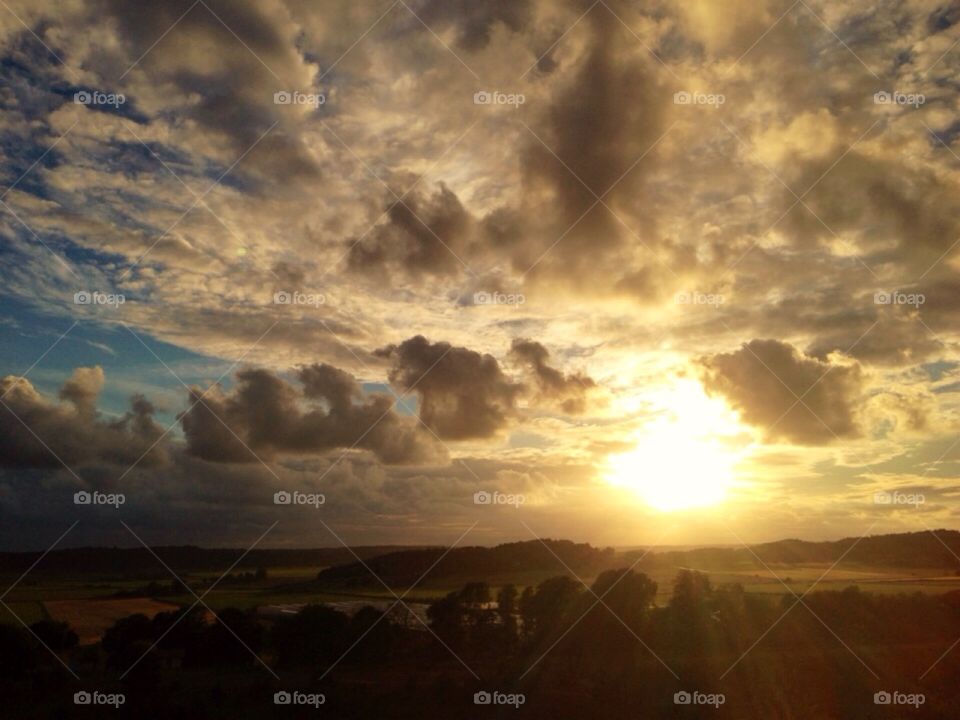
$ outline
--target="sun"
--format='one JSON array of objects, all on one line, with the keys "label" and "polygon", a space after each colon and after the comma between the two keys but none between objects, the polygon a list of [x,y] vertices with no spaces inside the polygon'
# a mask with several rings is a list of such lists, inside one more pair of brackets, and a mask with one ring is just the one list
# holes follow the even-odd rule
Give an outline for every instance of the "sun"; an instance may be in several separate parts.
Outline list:
[{"label": "sun", "polygon": [[735,469],[743,454],[737,442],[743,430],[735,413],[721,399],[708,397],[698,382],[686,378],[655,392],[648,398],[654,417],[638,430],[634,437],[635,447],[628,452],[608,458],[606,478],[612,485],[632,490],[651,507],[665,512],[716,505],[724,500],[735,478]]}]

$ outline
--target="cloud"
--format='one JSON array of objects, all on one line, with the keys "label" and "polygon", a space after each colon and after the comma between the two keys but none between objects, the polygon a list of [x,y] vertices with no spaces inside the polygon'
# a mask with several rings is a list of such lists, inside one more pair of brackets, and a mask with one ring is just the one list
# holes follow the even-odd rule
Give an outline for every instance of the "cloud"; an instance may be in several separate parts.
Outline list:
[{"label": "cloud", "polygon": [[348,373],[325,364],[315,364],[298,370],[299,388],[266,370],[246,370],[236,373],[236,388],[228,392],[217,386],[203,390],[195,386],[190,393],[190,407],[179,416],[190,454],[214,462],[255,462],[281,454],[319,454],[335,449],[367,449],[381,461],[388,464],[445,463],[444,448],[412,418],[400,416],[393,408],[394,399],[384,394],[364,394],[358,382]]},{"label": "cloud", "polygon": [[[915,311],[880,306],[881,310],[872,330],[866,331],[872,326],[860,327],[861,323],[843,327],[842,321],[838,327],[826,327],[807,350],[808,354],[823,359],[832,352],[844,352],[861,362],[879,366],[908,367],[945,351],[944,344],[935,334],[923,325]],[[872,299],[867,299],[863,304],[872,303]],[[876,307],[867,306],[872,312]]]},{"label": "cloud", "polygon": [[[293,125],[293,116],[274,104],[273,93],[281,91],[310,93],[317,68],[302,57],[294,41],[299,29],[280,2],[225,2],[213,0],[193,6],[187,0],[159,0],[138,8],[117,0],[103,0],[92,5],[105,11],[117,27],[116,42],[126,50],[126,59],[110,58],[130,71],[124,81],[150,105],[161,111],[160,104],[176,104],[180,117],[194,127],[193,140],[220,154],[228,165],[251,150],[244,166],[283,184],[319,178],[319,166],[296,133],[272,132],[257,143],[275,121]],[[158,42],[158,33],[169,27],[175,29]]]},{"label": "cloud", "polygon": [[413,5],[413,9],[424,22],[431,26],[438,25],[442,28],[449,27],[455,28],[457,33],[456,43],[458,47],[468,51],[476,51],[486,47],[496,26],[500,25],[514,32],[524,29],[532,18],[532,0],[514,0],[510,3],[499,0],[428,0]]},{"label": "cloud", "polygon": [[[34,317],[65,319],[127,327],[187,351],[262,368],[214,390],[182,418],[188,443],[166,438],[143,462],[174,456],[179,491],[204,495],[269,476],[244,443],[286,479],[283,466],[296,463],[306,477],[338,459],[384,411],[386,415],[346,459],[368,469],[352,488],[395,482],[427,517],[452,469],[446,462],[439,441],[511,437],[470,448],[487,460],[505,455],[530,467],[573,467],[589,483],[608,454],[620,452],[650,408],[638,396],[695,362],[724,397],[772,440],[832,447],[791,451],[798,477],[827,456],[848,464],[901,453],[903,466],[934,460],[908,444],[952,429],[957,393],[928,396],[926,368],[943,363],[957,344],[960,213],[955,9],[922,0],[880,4],[857,0],[790,7],[791,0],[652,2],[562,0],[408,0],[408,9],[337,0],[320,4],[277,0],[165,0],[137,5],[116,0],[7,1],[13,13],[0,11],[0,143],[9,211],[0,225],[3,313],[20,321],[9,342],[33,348]],[[51,448],[105,478],[120,475],[105,458],[131,458],[155,430],[148,400],[135,399],[121,431],[95,409],[105,378],[90,368],[74,374],[61,391],[27,401],[32,385],[10,391],[39,419]],[[19,423],[4,448],[17,466],[18,502],[28,505],[38,478],[73,482]],[[392,372],[399,388],[413,388],[419,418],[360,388]],[[70,92],[79,87],[126,93],[127,104],[116,110],[75,105]],[[75,307],[73,292],[91,288],[126,293],[122,308]],[[148,373],[121,342],[116,357],[97,356],[137,385]],[[761,356],[800,395],[829,370],[804,400],[842,439],[838,441],[746,348]],[[923,106],[875,105],[872,94],[880,90],[924,93]],[[926,295],[919,308],[876,305],[872,295],[897,290]],[[325,93],[324,106],[274,105],[277,90]],[[477,90],[525,94],[519,108],[473,104]],[[522,307],[472,306],[474,292],[524,294]],[[679,90],[724,94],[722,108],[673,104]],[[591,378],[603,378],[622,398],[607,415],[595,400]],[[589,376],[568,369],[570,338],[590,349]],[[324,305],[273,304],[280,290],[325,295]],[[169,462],[155,475],[132,473],[123,482],[156,481],[174,502]],[[721,307],[673,303],[677,292],[725,295]],[[61,364],[42,379],[59,383],[74,369]],[[589,422],[570,423],[555,415],[588,411]],[[398,515],[408,509],[400,501],[373,506]],[[821,473],[824,487],[843,480],[832,470]],[[195,208],[190,205],[241,158]],[[415,187],[400,205],[383,184],[399,193]],[[366,537],[384,537],[371,520]],[[240,157],[276,121],[254,150]]]},{"label": "cloud", "polygon": [[[471,164],[488,171],[485,179],[439,185],[435,193],[416,192],[399,203],[388,197],[387,219],[369,233],[346,236],[349,269],[382,278],[386,268],[414,276],[453,277],[495,267],[507,285],[519,286],[522,281],[543,286],[546,290],[592,297],[630,295],[648,299],[670,295],[671,277],[664,277],[662,260],[637,250],[646,247],[679,263],[697,258],[676,249],[658,233],[656,208],[649,202],[653,192],[649,185],[660,163],[650,151],[668,128],[667,106],[671,94],[636,38],[609,9],[599,4],[583,16],[550,73],[537,72],[505,89],[525,93],[526,101],[514,124],[478,125],[470,142],[490,152],[472,156]],[[567,29],[587,8],[574,3],[562,6],[571,18],[550,18]],[[536,11],[551,15],[545,7]]]},{"label": "cloud", "polygon": [[565,375],[560,371],[548,364],[549,353],[543,345],[533,340],[517,338],[513,341],[510,352],[511,356],[529,372],[537,389],[538,395],[535,400],[538,404],[546,402],[556,404],[565,412],[571,414],[580,414],[585,411],[587,394],[596,388],[596,383],[589,376],[579,373]]},{"label": "cloud", "polygon": [[70,467],[94,463],[129,466],[138,461],[144,467],[166,462],[166,448],[157,443],[164,431],[153,419],[155,408],[144,396],[135,394],[131,399],[131,409],[118,420],[101,419],[96,409],[97,398],[103,386],[104,376],[101,367],[77,368],[60,390],[60,398],[66,402],[57,404],[45,399],[26,378],[6,376],[0,382],[3,404],[0,408],[0,465],[12,467],[62,468],[61,462]]},{"label": "cloud", "polygon": [[79,415],[86,417],[92,417],[96,410],[96,400],[104,385],[104,374],[101,367],[96,366],[89,368],[77,368],[61,389],[59,395],[61,400],[66,400],[73,404]]},{"label": "cloud", "polygon": [[463,267],[457,255],[469,241],[475,222],[454,193],[441,183],[434,194],[414,193],[398,200],[391,195],[385,222],[379,224],[367,238],[347,240],[349,249],[348,266],[354,271],[382,275],[385,270],[401,271],[416,276],[424,274],[448,274],[456,272]]},{"label": "cloud", "polygon": [[709,0],[691,0],[678,5],[681,20],[691,39],[702,44],[707,52],[713,55],[735,54],[739,55],[750,49],[752,44],[766,32],[770,31],[777,17],[782,14],[782,10],[777,10],[773,16],[768,8],[772,3],[756,0],[733,0],[721,6]]},{"label": "cloud", "polygon": [[[669,94],[659,83],[645,51],[608,9],[599,4],[584,17],[581,31],[587,34],[581,54],[568,58],[552,84],[552,90],[524,138],[520,158],[523,183],[523,207],[529,228],[513,251],[515,268],[523,273],[536,262],[533,276],[561,279],[577,288],[591,287],[591,293],[610,291],[612,284],[592,282],[599,277],[624,276],[623,267],[617,264],[637,241],[657,245],[654,215],[645,211],[649,191],[645,184],[657,165],[655,154],[646,157],[642,163],[634,165],[667,129],[665,107]],[[604,204],[595,202],[598,195],[604,197]],[[642,225],[630,225],[642,217]],[[536,249],[525,247],[532,242]]]},{"label": "cloud", "polygon": [[419,400],[419,414],[422,421],[441,438],[455,440],[493,437],[506,427],[516,410],[516,402],[523,389],[521,384],[512,382],[504,373],[493,356],[443,342],[432,343],[422,336],[415,336],[398,345],[391,345],[377,351],[376,355],[392,360],[388,379],[406,392],[415,391]]},{"label": "cloud", "polygon": [[[960,203],[957,199],[958,182],[947,179],[933,169],[904,166],[900,157],[875,157],[855,149],[838,162],[831,158],[810,158],[794,157],[795,187],[802,189],[811,188],[805,198],[806,207],[793,208],[787,215],[783,224],[798,244],[829,243],[839,236],[846,237],[849,247],[861,251],[868,267],[887,260],[896,252],[900,277],[909,277],[904,271],[920,275],[937,263],[953,244],[960,233]],[[784,212],[794,204],[796,197],[788,191],[782,197]]]},{"label": "cloud", "polygon": [[935,406],[929,393],[921,391],[895,391],[874,394],[865,403],[862,412],[865,419],[864,424],[870,428],[871,435],[878,438],[885,438],[894,434],[931,432],[931,420]]},{"label": "cloud", "polygon": [[822,445],[838,439],[860,437],[861,431],[857,416],[857,404],[863,389],[863,377],[859,365],[819,360],[805,355],[788,343],[772,340],[751,340],[735,352],[715,354],[700,360],[704,372],[704,386],[708,392],[723,395],[747,422],[760,428],[768,438],[785,440],[804,445]]}]

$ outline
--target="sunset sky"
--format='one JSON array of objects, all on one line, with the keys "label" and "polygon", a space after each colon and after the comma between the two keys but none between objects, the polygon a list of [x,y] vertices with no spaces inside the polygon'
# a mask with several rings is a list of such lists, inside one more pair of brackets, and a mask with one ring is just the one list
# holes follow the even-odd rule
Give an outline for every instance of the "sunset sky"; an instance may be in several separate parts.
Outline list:
[{"label": "sunset sky", "polygon": [[[960,292],[960,6],[939,0],[796,0],[560,0],[158,0],[149,2],[0,0],[2,179],[0,191],[0,549],[44,549],[79,519],[63,545],[137,544],[121,520],[154,543],[247,546],[276,522],[263,546],[454,543],[485,544],[550,536],[614,546],[811,539],[956,526],[960,502],[960,366],[956,360]],[[278,491],[324,494],[322,507],[275,505]],[[124,495],[121,507],[75,505],[81,490]],[[500,493],[493,504],[475,503],[477,492]]]}]

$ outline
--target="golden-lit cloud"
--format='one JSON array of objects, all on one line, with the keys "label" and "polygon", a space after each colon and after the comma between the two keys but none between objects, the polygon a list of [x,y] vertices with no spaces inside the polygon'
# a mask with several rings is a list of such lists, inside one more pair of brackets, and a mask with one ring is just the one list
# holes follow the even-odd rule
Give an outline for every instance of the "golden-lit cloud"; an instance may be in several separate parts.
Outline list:
[{"label": "golden-lit cloud", "polygon": [[[116,372],[65,361],[43,381],[6,379],[7,401],[69,465],[131,464],[165,430],[154,417],[167,413],[173,427],[146,457],[171,463],[178,483],[207,467],[215,483],[274,484],[274,473],[306,483],[340,479],[354,501],[401,516],[404,497],[424,527],[464,514],[477,487],[529,493],[545,522],[564,527],[574,497],[584,530],[606,531],[604,517],[621,512],[606,477],[613,458],[632,469],[644,447],[661,468],[710,447],[730,470],[721,502],[734,509],[768,501],[797,524],[831,531],[812,519],[828,495],[856,495],[881,464],[894,482],[929,471],[960,418],[956,389],[960,227],[956,15],[926,0],[880,5],[864,2],[637,2],[420,0],[379,7],[339,0],[318,5],[294,0],[124,3],[78,0],[57,6],[10,0],[11,13],[0,12],[4,112],[0,122],[6,193],[0,235],[4,276],[2,318],[19,325],[6,374],[23,372],[46,347],[24,326],[68,323],[143,337],[201,358],[236,363],[221,379],[199,369],[167,396],[177,405],[162,409],[149,392],[120,408],[118,382],[151,384],[169,368],[121,350]],[[705,407],[674,391],[678,378],[697,383],[727,418],[693,445],[681,443],[683,417]],[[11,422],[8,466],[64,468]],[[122,294],[122,305],[75,304],[76,292]],[[76,93],[123,94],[123,103],[74,102]],[[957,466],[936,466],[937,482],[952,483]],[[832,510],[840,527],[860,511]]]}]

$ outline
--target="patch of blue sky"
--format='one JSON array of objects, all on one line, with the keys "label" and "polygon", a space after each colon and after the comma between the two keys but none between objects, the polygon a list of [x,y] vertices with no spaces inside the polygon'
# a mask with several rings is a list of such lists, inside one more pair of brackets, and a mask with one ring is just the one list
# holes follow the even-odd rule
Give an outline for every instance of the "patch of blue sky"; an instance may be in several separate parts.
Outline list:
[{"label": "patch of blue sky", "polygon": [[[129,397],[137,392],[146,395],[158,408],[157,421],[168,426],[187,405],[187,391],[181,383],[205,387],[230,369],[233,361],[199,354],[172,344],[156,340],[137,328],[132,328],[136,337],[126,328],[83,320],[71,329],[73,319],[40,311],[15,299],[0,295],[0,375],[22,375],[42,356],[27,377],[45,396],[55,398],[65,379],[78,367],[101,366],[105,372],[105,385],[100,400],[100,410],[109,415],[122,415],[129,407]],[[232,378],[228,375],[222,382],[228,388]]]}]

